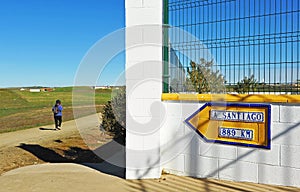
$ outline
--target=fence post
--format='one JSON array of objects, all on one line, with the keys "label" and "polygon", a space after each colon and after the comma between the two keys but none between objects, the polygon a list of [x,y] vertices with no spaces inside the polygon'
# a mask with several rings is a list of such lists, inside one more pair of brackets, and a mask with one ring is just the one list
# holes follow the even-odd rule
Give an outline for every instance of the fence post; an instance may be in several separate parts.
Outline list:
[{"label": "fence post", "polygon": [[168,32],[169,28],[169,15],[168,0],[164,0],[163,9],[163,48],[163,87],[163,91],[164,93],[168,93],[169,91],[169,45],[168,47],[169,41],[169,36]]}]

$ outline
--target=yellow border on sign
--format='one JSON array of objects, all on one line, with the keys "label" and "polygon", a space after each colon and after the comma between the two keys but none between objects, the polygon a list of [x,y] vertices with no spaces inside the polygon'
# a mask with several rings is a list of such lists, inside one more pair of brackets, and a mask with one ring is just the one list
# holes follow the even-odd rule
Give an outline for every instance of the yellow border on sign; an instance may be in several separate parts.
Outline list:
[{"label": "yellow border on sign", "polygon": [[161,97],[162,101],[199,101],[208,102],[213,101],[218,102],[216,101],[233,102],[239,102],[258,103],[262,103],[266,102],[273,103],[300,103],[300,95],[276,95],[254,94],[190,94],[168,93],[163,93]]}]

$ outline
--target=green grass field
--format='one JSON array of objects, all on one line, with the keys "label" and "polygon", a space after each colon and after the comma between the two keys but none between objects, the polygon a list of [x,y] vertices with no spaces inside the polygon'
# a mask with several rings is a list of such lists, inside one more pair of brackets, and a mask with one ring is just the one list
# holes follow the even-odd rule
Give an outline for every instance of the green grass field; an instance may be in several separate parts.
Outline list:
[{"label": "green grass field", "polygon": [[[53,115],[51,109],[55,102],[55,100],[60,99],[64,108],[63,115],[63,121],[71,120],[74,119],[73,112],[73,87],[65,87],[61,88],[55,88],[55,90],[51,92],[45,92],[33,93],[28,90],[22,91],[16,88],[12,89],[0,89],[0,97],[1,101],[0,114],[0,133],[40,126],[51,124],[53,123]],[[84,113],[91,110],[84,110],[92,107],[96,107],[97,112],[101,112],[103,106],[107,101],[111,99],[111,95],[112,91],[111,89],[95,90],[95,91],[87,87],[82,88],[75,88],[79,91],[83,90],[82,93],[76,94],[76,107],[80,108],[80,116],[88,115],[89,112]],[[95,100],[95,106],[90,106],[91,100]],[[85,93],[86,89],[91,93]]]}]

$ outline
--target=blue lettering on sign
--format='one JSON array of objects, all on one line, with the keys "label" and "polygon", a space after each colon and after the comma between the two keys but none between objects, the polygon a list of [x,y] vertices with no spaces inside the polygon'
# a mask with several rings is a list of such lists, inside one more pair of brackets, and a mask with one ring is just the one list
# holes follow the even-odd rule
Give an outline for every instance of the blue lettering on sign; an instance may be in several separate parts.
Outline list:
[{"label": "blue lettering on sign", "polygon": [[241,131],[241,137],[245,137],[245,136],[244,132],[246,131],[242,130]]},{"label": "blue lettering on sign", "polygon": [[211,120],[226,121],[232,121],[251,122],[259,122],[263,123],[265,121],[264,118],[264,113],[262,112],[247,112],[233,111],[215,110],[211,110],[210,114],[210,118]]},{"label": "blue lettering on sign", "polygon": [[246,140],[253,140],[253,130],[245,129],[228,128],[223,127],[219,127],[219,137],[226,138],[230,138]]}]

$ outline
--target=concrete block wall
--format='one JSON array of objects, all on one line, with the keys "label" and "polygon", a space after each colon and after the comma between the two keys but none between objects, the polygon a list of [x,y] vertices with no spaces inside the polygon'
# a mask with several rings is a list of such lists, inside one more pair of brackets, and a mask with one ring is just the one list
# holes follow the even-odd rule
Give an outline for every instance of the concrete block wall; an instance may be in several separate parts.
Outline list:
[{"label": "concrete block wall", "polygon": [[175,174],[205,178],[209,177],[228,180],[292,186],[300,187],[300,120],[299,116],[300,105],[292,104],[271,104],[271,150],[250,148],[210,143],[206,143],[203,139],[186,125],[183,121],[204,104],[196,102],[161,102],[162,84],[162,11],[162,0],[125,0],[126,10],[126,88],[127,94],[126,157],[126,179],[149,178],[159,178],[163,169]]},{"label": "concrete block wall", "polygon": [[[188,176],[193,176],[203,178],[211,177],[224,180],[241,181],[269,184],[300,187],[300,138],[300,117],[299,119],[300,106],[296,104],[271,104],[271,150],[251,148],[231,145],[226,145],[211,143],[207,143],[194,131],[194,135],[187,146],[177,146],[177,151],[182,151],[169,161],[161,165],[164,170],[171,173]],[[195,103],[193,108],[193,103],[175,102],[164,102],[167,114],[166,117],[167,119],[171,118],[174,129],[178,131],[188,129],[183,121],[196,111],[195,109],[203,104]],[[164,133],[172,132],[172,127],[167,124],[164,127]],[[174,118],[174,114],[181,114],[182,118],[176,123]],[[161,142],[169,137],[162,133],[161,136]],[[183,131],[186,137],[191,137],[187,131]],[[179,110],[182,112],[176,112],[173,110]],[[163,159],[166,157],[160,157]]]},{"label": "concrete block wall", "polygon": [[127,97],[126,138],[126,179],[159,178],[161,173],[160,160],[160,118],[163,111],[161,113],[162,73],[162,2],[155,0],[125,0],[126,16],[126,93]]}]

